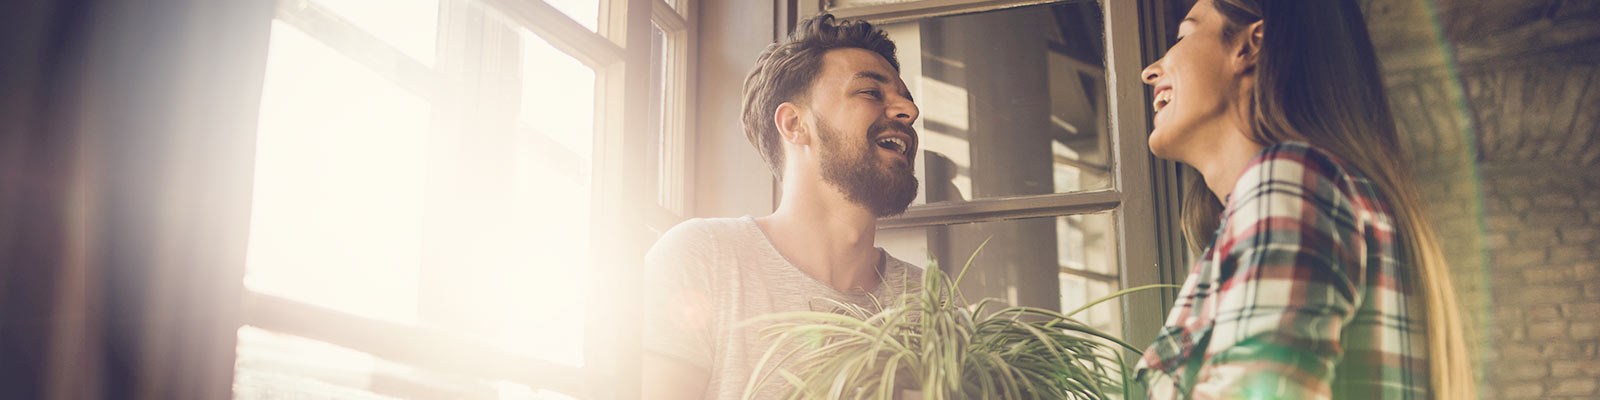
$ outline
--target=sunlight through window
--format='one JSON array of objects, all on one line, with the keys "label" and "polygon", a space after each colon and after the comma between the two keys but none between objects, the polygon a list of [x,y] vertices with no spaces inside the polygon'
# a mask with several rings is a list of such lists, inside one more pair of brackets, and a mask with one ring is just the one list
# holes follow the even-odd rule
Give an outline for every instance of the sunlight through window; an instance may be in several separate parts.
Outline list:
[{"label": "sunlight through window", "polygon": [[[536,3],[426,0],[295,0],[275,9],[258,124],[252,211],[246,260],[246,326],[239,331],[235,389],[249,397],[568,399],[587,396],[578,377],[609,373],[616,339],[609,316],[634,299],[625,293],[595,297],[600,272],[593,259],[596,249],[638,248],[637,240],[594,237],[619,227],[597,225],[596,193],[616,193],[611,185],[658,185],[658,199],[640,198],[640,206],[682,205],[681,194],[682,168],[655,170],[659,181],[646,182],[632,173],[596,173],[606,151],[651,151],[662,165],[682,160],[682,143],[627,150],[644,142],[597,135],[618,133],[622,114],[650,114],[654,137],[667,138],[667,120],[681,132],[689,104],[665,104],[684,90],[684,66],[661,61],[691,59],[684,46],[666,51],[688,34],[683,20],[652,32],[652,58],[625,56],[625,62],[650,63],[657,74],[648,84],[629,85],[618,95],[598,71],[567,51],[597,54],[612,50],[598,30],[602,0],[545,0]],[[547,14],[550,6],[590,30],[536,30],[507,15]],[[649,94],[653,109],[625,112],[622,99]],[[656,208],[649,221],[681,220],[680,211]]]},{"label": "sunlight through window", "polygon": [[[513,28],[522,44],[494,57],[519,57],[521,69],[468,68],[467,75],[436,82],[407,82],[408,77],[384,76],[323,43],[315,33],[275,20],[261,110],[253,213],[245,284],[250,290],[361,316],[449,332],[509,351],[572,366],[583,366],[585,298],[588,276],[595,105],[595,71],[522,28]],[[400,49],[434,48],[433,35],[382,33],[388,27],[433,20],[437,10],[394,12],[354,0],[329,2],[328,8]],[[415,92],[419,88],[461,81],[480,83],[468,89],[521,95],[514,97]],[[502,89],[498,82],[520,82],[520,88]]]},{"label": "sunlight through window", "polygon": [[369,317],[404,323],[416,323],[427,135],[431,106],[296,29],[275,21],[273,26],[258,134],[253,206],[245,283],[249,289]]}]

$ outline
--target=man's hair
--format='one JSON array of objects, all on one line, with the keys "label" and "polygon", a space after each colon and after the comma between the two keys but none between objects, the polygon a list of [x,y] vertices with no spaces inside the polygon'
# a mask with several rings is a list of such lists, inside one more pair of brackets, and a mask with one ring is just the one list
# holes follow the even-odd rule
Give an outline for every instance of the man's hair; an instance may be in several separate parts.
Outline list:
[{"label": "man's hair", "polygon": [[784,157],[781,136],[774,124],[774,115],[777,107],[784,102],[806,101],[809,90],[822,69],[822,58],[827,51],[838,48],[861,48],[882,56],[898,72],[899,64],[895,56],[895,46],[885,33],[864,21],[837,20],[830,14],[824,13],[799,22],[791,35],[783,41],[770,45],[759,55],[755,66],[744,82],[744,96],[742,106],[742,123],[747,138],[761,154],[776,178],[783,179]]}]

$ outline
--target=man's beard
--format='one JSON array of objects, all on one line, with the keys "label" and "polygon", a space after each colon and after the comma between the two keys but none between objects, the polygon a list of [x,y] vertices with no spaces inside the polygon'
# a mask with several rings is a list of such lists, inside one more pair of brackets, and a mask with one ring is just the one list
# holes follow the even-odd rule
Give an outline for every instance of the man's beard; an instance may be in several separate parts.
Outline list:
[{"label": "man's beard", "polygon": [[[848,200],[866,208],[876,217],[894,216],[903,213],[917,194],[918,182],[914,175],[913,158],[908,156],[905,164],[893,163],[885,168],[875,140],[880,133],[890,129],[901,130],[909,135],[913,132],[908,126],[894,121],[881,121],[870,127],[868,137],[860,138],[845,137],[830,127],[827,121],[818,118],[821,164],[822,178],[843,192]],[[861,152],[852,152],[847,143],[853,139],[858,139],[867,143]]]}]

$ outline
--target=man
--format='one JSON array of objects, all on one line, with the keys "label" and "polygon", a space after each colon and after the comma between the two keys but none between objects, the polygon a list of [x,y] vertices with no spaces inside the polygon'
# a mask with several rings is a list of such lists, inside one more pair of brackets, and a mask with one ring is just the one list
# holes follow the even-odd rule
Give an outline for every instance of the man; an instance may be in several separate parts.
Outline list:
[{"label": "man", "polygon": [[[759,337],[759,327],[740,324],[755,316],[779,312],[832,310],[824,298],[871,307],[873,298],[888,301],[920,285],[921,270],[874,247],[876,218],[902,213],[916,195],[918,183],[912,172],[918,137],[911,127],[919,112],[899,74],[893,44],[883,32],[864,22],[836,20],[826,13],[799,23],[793,36],[764,50],[744,84],[743,123],[746,135],[783,185],[779,208],[767,217],[688,220],[665,234],[647,256],[647,293],[643,392],[651,399],[741,399],[754,369],[771,344]],[[782,388],[773,383],[755,390],[756,398],[776,398]]]}]

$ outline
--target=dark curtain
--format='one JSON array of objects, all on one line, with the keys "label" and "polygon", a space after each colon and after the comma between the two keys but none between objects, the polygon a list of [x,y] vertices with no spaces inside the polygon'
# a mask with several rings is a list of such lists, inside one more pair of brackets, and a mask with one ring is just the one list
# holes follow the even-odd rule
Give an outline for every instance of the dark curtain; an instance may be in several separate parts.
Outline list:
[{"label": "dark curtain", "polygon": [[8,0],[0,8],[0,163],[0,397],[9,399],[118,398],[167,399],[225,399],[230,397],[251,192],[254,133],[274,0]]}]

